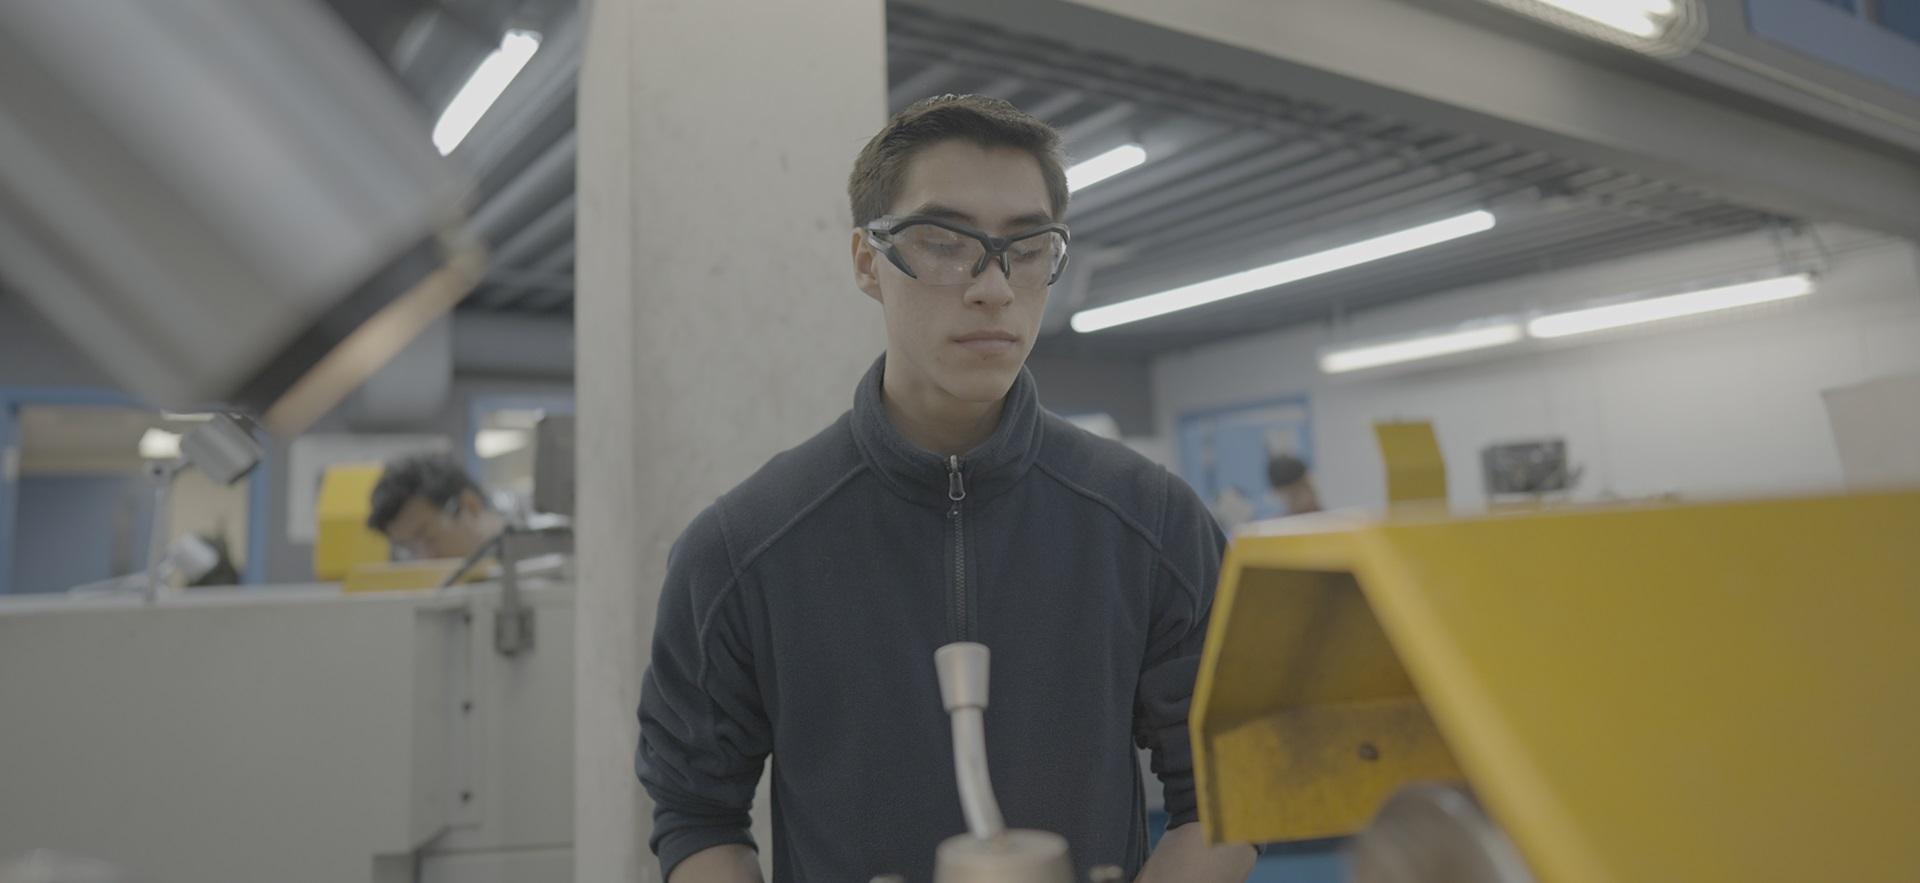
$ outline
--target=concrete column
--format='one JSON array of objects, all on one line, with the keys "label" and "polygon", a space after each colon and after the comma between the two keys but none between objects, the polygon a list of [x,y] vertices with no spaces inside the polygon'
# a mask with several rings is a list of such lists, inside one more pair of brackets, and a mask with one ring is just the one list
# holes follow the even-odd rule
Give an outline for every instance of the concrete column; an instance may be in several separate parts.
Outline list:
[{"label": "concrete column", "polygon": [[579,588],[577,615],[575,878],[581,881],[657,881],[657,867],[646,845],[652,809],[632,772],[639,687],[648,655],[656,602],[670,544],[696,513],[774,454],[824,427],[850,405],[855,382],[884,345],[880,310],[852,286],[844,183],[855,154],[886,116],[883,0],[814,0],[802,4],[757,0],[597,0],[592,5],[579,105],[579,288],[576,301],[579,423]]}]

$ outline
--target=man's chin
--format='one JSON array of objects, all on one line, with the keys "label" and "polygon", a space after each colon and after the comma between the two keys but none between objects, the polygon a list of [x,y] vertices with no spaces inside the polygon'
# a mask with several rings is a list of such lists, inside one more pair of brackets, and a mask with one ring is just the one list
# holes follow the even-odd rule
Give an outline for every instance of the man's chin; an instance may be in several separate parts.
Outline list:
[{"label": "man's chin", "polygon": [[994,369],[978,368],[964,372],[956,372],[942,384],[943,389],[951,396],[962,401],[978,404],[989,404],[1004,398],[1017,378],[1019,370],[1017,365],[1009,369]]}]

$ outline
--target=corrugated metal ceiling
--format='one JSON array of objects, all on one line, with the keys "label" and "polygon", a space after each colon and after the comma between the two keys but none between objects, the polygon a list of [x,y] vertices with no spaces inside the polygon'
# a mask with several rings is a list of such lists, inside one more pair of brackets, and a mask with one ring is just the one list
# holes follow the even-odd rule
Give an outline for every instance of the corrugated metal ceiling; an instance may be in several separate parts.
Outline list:
[{"label": "corrugated metal ceiling", "polygon": [[[1693,189],[1558,158],[1466,132],[1443,131],[1318,103],[1305,96],[1259,93],[1137,60],[1079,51],[1051,41],[893,5],[888,10],[890,102],[895,110],[929,93],[976,92],[1007,98],[1061,128],[1071,157],[1085,158],[1122,143],[1140,142],[1150,154],[1147,164],[1075,194],[1068,218],[1075,232],[1073,268],[1054,290],[1043,349],[1055,353],[1137,356],[1330,316],[1455,288],[1792,223]],[[455,156],[480,170],[483,189],[477,224],[495,244],[496,269],[464,309],[526,314],[565,314],[572,308],[574,145],[572,110],[581,40],[576,15],[553,26],[539,56]],[[1488,233],[1174,315],[1087,335],[1065,329],[1068,313],[1475,209],[1491,208],[1502,222]]]}]

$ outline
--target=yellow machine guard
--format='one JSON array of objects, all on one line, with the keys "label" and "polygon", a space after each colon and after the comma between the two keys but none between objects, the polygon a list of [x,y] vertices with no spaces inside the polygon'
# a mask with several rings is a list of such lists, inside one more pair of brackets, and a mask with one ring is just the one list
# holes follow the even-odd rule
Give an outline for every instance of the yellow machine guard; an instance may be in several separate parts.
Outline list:
[{"label": "yellow machine guard", "polygon": [[367,528],[366,522],[371,509],[371,494],[385,470],[381,463],[336,465],[325,470],[319,490],[316,507],[317,532],[313,554],[315,577],[320,580],[333,581],[345,579],[356,566],[387,561],[391,554],[386,536]]},{"label": "yellow machine guard", "polygon": [[1920,492],[1758,502],[1575,509],[1461,519],[1407,514],[1379,523],[1325,516],[1277,522],[1274,535],[1244,536],[1233,544],[1224,566],[1191,715],[1202,819],[1214,842],[1282,841],[1354,833],[1397,786],[1419,780],[1466,780],[1524,853],[1542,883],[1920,880]]},{"label": "yellow machine guard", "polygon": [[1374,427],[1376,440],[1386,467],[1388,502],[1396,504],[1430,501],[1445,502],[1448,498],[1447,474],[1444,461],[1433,424],[1429,421],[1375,423]]}]

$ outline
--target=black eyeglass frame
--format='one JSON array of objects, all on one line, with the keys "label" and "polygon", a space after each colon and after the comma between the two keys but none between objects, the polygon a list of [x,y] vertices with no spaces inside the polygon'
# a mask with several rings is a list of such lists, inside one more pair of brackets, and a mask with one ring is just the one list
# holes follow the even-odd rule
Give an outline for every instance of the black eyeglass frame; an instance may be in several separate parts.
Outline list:
[{"label": "black eyeglass frame", "polygon": [[1014,243],[1050,233],[1057,233],[1062,237],[1063,254],[1046,285],[1051,286],[1059,279],[1069,261],[1068,248],[1071,242],[1071,231],[1065,223],[1052,223],[1017,233],[1008,237],[998,237],[960,223],[937,217],[910,215],[906,216],[884,216],[870,221],[862,228],[882,250],[890,263],[912,278],[920,278],[900,254],[891,238],[911,226],[930,225],[972,238],[983,245],[983,253],[970,274],[977,278],[996,257],[1004,274],[1011,280],[1010,258],[1007,253]]}]

